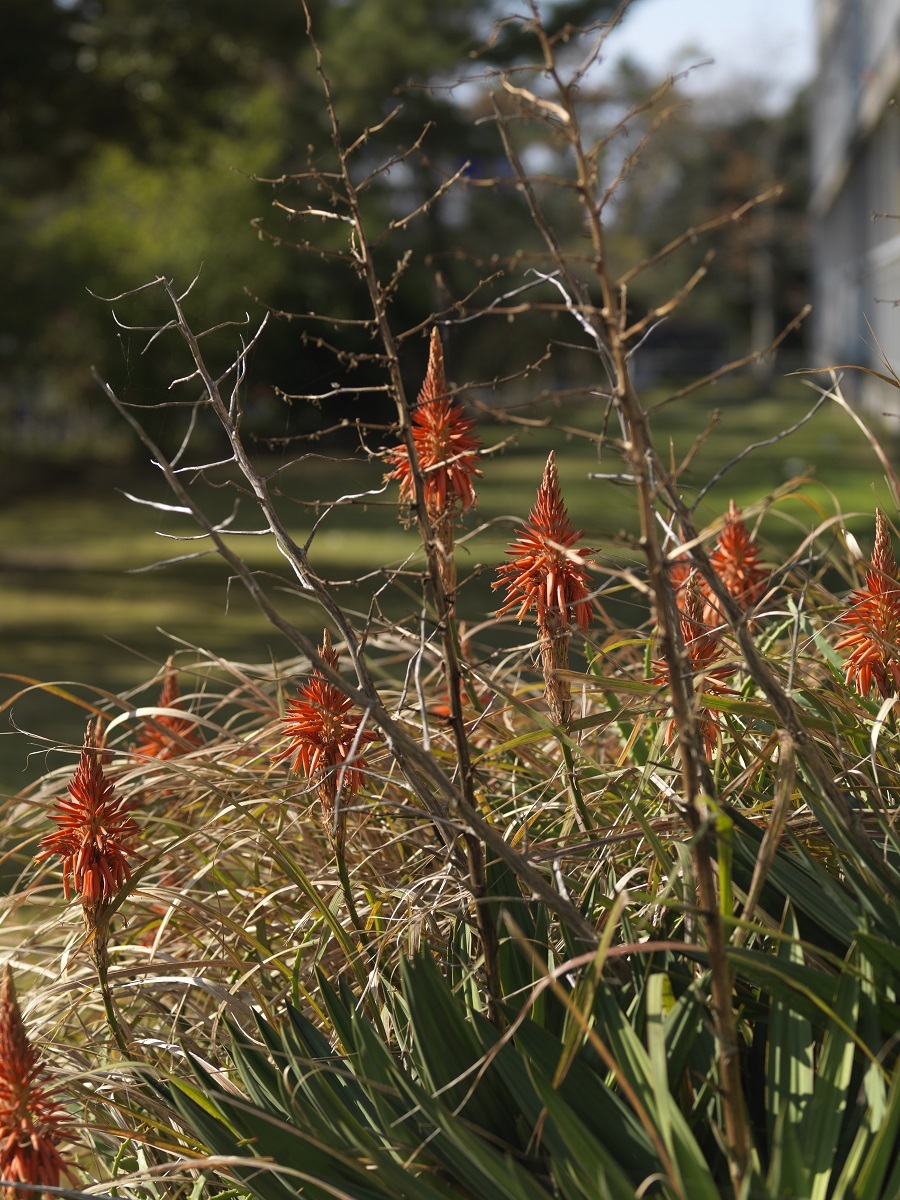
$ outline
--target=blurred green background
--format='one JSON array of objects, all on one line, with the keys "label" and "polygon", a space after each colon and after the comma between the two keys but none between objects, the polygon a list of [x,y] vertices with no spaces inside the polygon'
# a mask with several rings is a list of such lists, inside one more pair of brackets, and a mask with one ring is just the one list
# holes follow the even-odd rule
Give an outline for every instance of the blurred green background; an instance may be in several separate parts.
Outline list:
[{"label": "blurred green background", "polygon": [[[297,176],[334,165],[330,135],[303,14],[295,0],[272,0],[251,10],[240,0],[6,0],[0,52],[0,244],[6,285],[0,292],[0,669],[8,676],[78,682],[74,694],[129,688],[150,677],[180,640],[251,663],[285,653],[221,565],[208,558],[144,572],[156,560],[197,548],[157,537],[153,531],[191,533],[181,520],[126,501],[121,492],[168,500],[134,437],[112,410],[90,374],[94,366],[169,451],[181,436],[178,415],[157,408],[186,364],[178,344],[130,328],[167,319],[165,307],[153,292],[111,304],[102,301],[166,273],[183,289],[200,270],[188,307],[196,327],[275,314],[248,367],[245,429],[252,447],[271,462],[315,450],[282,484],[293,529],[309,530],[311,502],[381,485],[382,464],[359,454],[354,422],[365,421],[373,454],[390,442],[391,406],[370,389],[384,382],[365,331],[351,323],[368,314],[360,285],[329,252],[345,249],[341,229],[304,226],[285,210],[328,200]],[[561,319],[491,316],[491,303],[526,282],[543,246],[511,181],[490,105],[508,106],[495,72],[532,61],[535,46],[516,23],[491,27],[504,5],[460,0],[437,6],[425,0],[317,0],[309,5],[347,143],[393,114],[382,130],[364,141],[356,163],[363,173],[422,138],[419,150],[369,182],[363,197],[384,278],[409,256],[389,303],[394,329],[411,330],[443,310],[449,375],[472,400],[522,413],[526,400],[542,400],[537,416],[597,434],[605,421],[595,362],[576,327]],[[648,151],[607,210],[610,256],[622,269],[654,254],[685,228],[704,224],[778,183],[779,200],[694,242],[629,285],[629,305],[636,318],[682,285],[712,248],[707,279],[672,319],[654,331],[634,362],[638,382],[650,401],[766,343],[807,301],[805,97],[773,115],[753,100],[680,104],[677,91]],[[486,564],[464,593],[463,614],[481,620],[494,603],[488,586],[515,517],[527,515],[548,449],[555,448],[571,513],[592,545],[627,554],[634,523],[628,491],[586,477],[619,467],[609,451],[598,468],[595,446],[547,428],[519,429],[484,417],[484,442],[516,441],[485,463],[476,523],[489,526],[461,549],[461,570]],[[785,372],[806,364],[801,329],[784,341],[777,357],[659,412],[657,432],[682,454],[720,406],[722,422],[700,446],[684,482],[695,487],[747,443],[798,420],[815,395]],[[738,466],[702,510],[710,520],[734,498],[754,502],[812,464],[847,508],[871,512],[878,478],[862,439],[839,413],[826,411],[794,437]],[[327,578],[345,579],[401,561],[415,546],[388,493],[366,505],[337,508],[315,538],[312,561]],[[55,758],[27,757],[29,745],[79,739],[83,716],[67,701],[8,678],[2,683],[0,725],[0,789],[14,789]],[[633,63],[621,62],[584,81],[587,135],[599,135],[658,85]],[[567,170],[551,128],[530,122],[515,127],[526,166],[551,174]],[[545,7],[550,31],[602,18],[618,5],[600,0],[560,0]],[[607,181],[660,112],[650,103],[601,157]],[[547,210],[573,254],[586,245],[572,199],[545,192]],[[766,521],[765,532],[784,551],[796,536],[790,520],[815,523],[815,510],[791,500]],[[427,343],[418,331],[400,347],[411,395],[421,383]],[[260,539],[241,539],[240,547],[260,570],[277,566],[272,548]],[[461,180],[412,223],[393,227],[458,171]],[[237,332],[227,329],[207,343],[217,365],[233,353]],[[336,386],[344,393],[324,407],[283,398]],[[288,614],[306,629],[320,630],[319,615],[291,596]],[[217,516],[231,509],[232,490],[207,495]],[[546,353],[547,365],[536,381],[517,374]],[[345,322],[336,330],[303,316],[311,311]],[[245,501],[236,524],[258,525]],[[548,284],[528,297],[559,299]],[[201,423],[201,449],[215,441]],[[8,721],[37,735],[23,740]],[[308,253],[311,235],[326,254]]]},{"label": "blurred green background", "polygon": [[[284,210],[328,199],[295,175],[334,166],[330,131],[301,7],[293,0],[272,0],[251,10],[239,0],[5,0],[0,45],[0,243],[5,285],[0,294],[0,412],[4,493],[41,482],[48,461],[84,472],[100,462],[135,456],[135,446],[92,381],[92,365],[134,404],[154,403],[175,372],[177,355],[167,342],[142,355],[146,339],[116,324],[103,301],[165,273],[182,289],[200,271],[189,308],[196,327],[272,310],[295,318],[274,320],[254,355],[248,389],[258,429],[282,435],[322,423],[320,413],[280,402],[277,392],[309,392],[324,379],[359,387],[382,381],[372,364],[340,362],[313,340],[324,328],[303,318],[309,311],[350,320],[368,315],[363,290],[338,261],[305,249],[311,237],[329,251],[344,248],[344,231],[331,222],[305,226]],[[461,305],[480,281],[470,308],[483,310],[506,289],[521,285],[543,244],[514,188],[491,108],[511,109],[496,72],[534,61],[537,47],[519,23],[491,24],[507,8],[498,0],[455,0],[435,7],[429,0],[311,0],[310,9],[347,144],[390,115],[384,128],[364,141],[355,162],[361,175],[420,140],[418,151],[367,182],[362,198],[385,277],[403,255],[409,260],[390,298],[394,329],[412,329],[433,312]],[[807,301],[807,164],[805,96],[777,114],[734,80],[725,105],[712,96],[687,104],[676,90],[650,104],[657,82],[628,60],[606,64],[583,81],[585,137],[601,136],[633,104],[648,104],[601,154],[601,176],[610,181],[650,125],[657,123],[650,148],[607,207],[610,256],[623,269],[654,253],[681,232],[723,215],[774,184],[783,188],[779,200],[682,247],[675,256],[632,280],[628,302],[635,317],[682,285],[712,249],[706,282],[645,345],[637,366],[650,377],[686,375],[765,344]],[[577,340],[575,329],[536,326],[522,315],[520,337],[509,337],[506,318],[481,319],[455,331],[451,347],[455,380],[493,380],[521,368],[527,337]],[[565,174],[569,167],[551,126],[517,120],[513,126],[526,169]],[[619,7],[610,0],[557,0],[544,6],[549,31],[601,19]],[[545,192],[544,203],[568,250],[584,252],[581,221],[570,198]],[[121,323],[146,324],[164,311],[150,301],[114,305]],[[400,229],[391,227],[460,170],[460,182]],[[328,337],[346,352],[369,349],[366,334],[346,328]],[[406,355],[410,386],[418,386],[426,347],[420,338]],[[584,354],[565,359],[559,384],[584,383]],[[802,366],[802,341],[795,335],[781,349]],[[575,38],[562,61],[572,67],[584,48]],[[557,298],[549,287],[534,299]]]}]

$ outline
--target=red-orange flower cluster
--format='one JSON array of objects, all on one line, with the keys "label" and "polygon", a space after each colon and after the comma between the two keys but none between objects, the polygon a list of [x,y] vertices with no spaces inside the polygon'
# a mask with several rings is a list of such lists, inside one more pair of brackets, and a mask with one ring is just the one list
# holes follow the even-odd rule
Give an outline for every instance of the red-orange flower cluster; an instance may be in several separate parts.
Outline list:
[{"label": "red-orange flower cluster", "polygon": [[[318,777],[331,786],[332,792],[336,787],[336,768],[344,766],[342,792],[348,797],[354,795],[363,784],[366,765],[362,749],[376,738],[374,732],[360,728],[360,718],[353,713],[353,703],[341,690],[314,671],[309,681],[289,703],[283,724],[284,733],[290,740],[288,747],[275,757],[275,763],[293,757],[292,768],[296,771],[302,769],[307,778],[314,779]],[[326,629],[318,654],[330,666],[337,670],[338,658]]]},{"label": "red-orange flower cluster", "polygon": [[86,911],[93,911],[114,899],[130,876],[129,858],[133,856],[133,843],[139,835],[139,828],[129,813],[127,803],[116,796],[113,782],[104,775],[101,763],[103,751],[94,744],[89,725],[78,766],[68,788],[68,796],[59,798],[51,815],[58,828],[40,841],[41,852],[36,856],[39,862],[56,855],[62,858],[63,882],[66,899],[70,898],[72,883]]},{"label": "red-orange flower cluster", "polygon": [[[681,633],[692,674],[702,691],[714,694],[728,691],[721,681],[733,673],[733,668],[727,664],[715,665],[723,657],[723,644],[713,629],[707,625],[703,595],[696,573],[691,571],[686,580],[680,587],[678,595]],[[707,711],[697,720],[707,754],[711,755],[716,746],[719,724],[717,714]],[[660,659],[653,663],[656,674],[652,681],[656,684],[669,684],[668,664]],[[668,736],[671,740],[674,732],[674,721],[669,726]]]},{"label": "red-orange flower cluster", "polygon": [[900,684],[900,582],[898,568],[892,548],[888,523],[882,512],[877,509],[875,544],[864,587],[852,593],[849,607],[838,619],[851,630],[838,641],[836,649],[850,651],[845,667],[847,686],[854,686],[860,695],[866,696],[874,684],[884,698],[897,694]]},{"label": "red-orange flower cluster", "polygon": [[513,541],[507,551],[512,560],[497,569],[501,578],[493,583],[493,589],[506,588],[505,602],[496,615],[502,615],[515,609],[517,621],[521,621],[530,608],[535,608],[538,626],[544,628],[552,614],[555,622],[567,627],[574,622],[586,629],[592,617],[588,586],[589,578],[586,568],[586,556],[591,553],[587,548],[573,549],[583,534],[573,527],[562,497],[554,456],[551,450],[537,497],[537,501],[518,538]]},{"label": "red-orange flower cluster", "polygon": [[[444,371],[443,353],[439,333],[433,328],[426,377],[411,419],[413,440],[423,477],[426,508],[431,521],[435,521],[455,507],[464,510],[476,504],[473,477],[481,474],[478,465],[480,439],[474,432],[476,423],[466,415],[461,405],[450,397]],[[399,446],[390,452],[388,460],[394,468],[385,478],[399,480],[401,504],[413,504],[415,499],[413,476],[407,446]]]},{"label": "red-orange flower cluster", "polygon": [[[28,1039],[17,1000],[11,969],[7,963],[0,985],[0,1178],[7,1183],[19,1182],[59,1188],[61,1175],[69,1168],[57,1144],[66,1136],[67,1115],[57,1099],[49,1074],[40,1061],[37,1051]],[[0,1191],[3,1200],[21,1200],[25,1197],[34,1197],[35,1192],[5,1186]]]},{"label": "red-orange flower cluster", "polygon": [[676,599],[680,605],[682,591],[693,571],[688,555],[682,552],[668,562],[668,570],[669,578],[676,595]]},{"label": "red-orange flower cluster", "polygon": [[[189,745],[199,745],[200,739],[195,723],[189,719],[162,714],[142,724],[135,749],[139,755],[165,760],[184,754]],[[162,709],[180,708],[180,694],[177,675],[170,659],[167,664],[164,682],[158,701],[158,707]]]},{"label": "red-orange flower cluster", "polygon": [[[759,551],[748,530],[739,510],[731,499],[727,516],[715,548],[710,556],[710,562],[728,591],[742,609],[747,609],[757,602],[764,592],[769,573],[761,563]],[[710,595],[708,587],[704,585],[703,590],[706,597],[706,606],[704,618],[709,624],[718,624],[722,620],[715,599]]]}]

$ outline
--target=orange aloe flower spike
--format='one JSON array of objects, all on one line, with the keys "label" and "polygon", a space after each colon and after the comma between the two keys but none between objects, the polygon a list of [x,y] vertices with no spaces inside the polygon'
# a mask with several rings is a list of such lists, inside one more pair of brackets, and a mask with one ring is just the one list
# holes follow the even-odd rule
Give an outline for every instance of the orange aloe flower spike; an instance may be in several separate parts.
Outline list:
[{"label": "orange aloe flower spike", "polygon": [[[730,594],[743,609],[749,608],[759,600],[765,590],[769,572],[762,566],[758,549],[732,498],[726,519],[715,548],[710,556],[710,562]],[[706,620],[711,624],[718,623],[720,615],[712,597],[704,586],[707,603]]]},{"label": "orange aloe flower spike", "polygon": [[37,862],[57,855],[61,856],[65,897],[69,899],[73,884],[87,915],[112,902],[130,877],[131,871],[129,860],[134,856],[133,844],[139,835],[139,828],[129,812],[127,802],[116,796],[113,782],[105,776],[102,766],[103,751],[94,745],[89,725],[77,769],[68,786],[68,796],[60,797],[50,815],[58,828],[41,839]]},{"label": "orange aloe flower spike", "polygon": [[[186,745],[199,745],[200,739],[195,723],[187,717],[182,718],[162,715],[144,723],[139,731],[135,752],[141,756],[167,760],[185,753]],[[180,708],[180,695],[177,673],[170,658],[167,663],[163,686],[158,701],[158,708]]]},{"label": "orange aloe flower spike", "polygon": [[[425,504],[432,522],[457,508],[462,511],[474,506],[476,499],[472,478],[481,474],[478,465],[481,442],[475,431],[475,422],[465,414],[462,405],[450,398],[445,375],[442,347],[439,332],[434,328],[431,333],[429,356],[426,376],[411,418],[412,435],[424,482]],[[387,457],[394,469],[384,477],[400,481],[400,504],[412,504],[415,497],[413,475],[406,446],[397,446]]]},{"label": "orange aloe flower spike", "polygon": [[[291,757],[293,771],[302,771],[308,779],[328,783],[333,791],[336,787],[336,769],[347,763],[343,777],[344,796],[352,797],[364,783],[366,763],[361,750],[375,738],[375,732],[364,729],[359,733],[360,717],[353,712],[353,702],[337,687],[315,670],[309,680],[289,702],[282,729],[289,740],[288,747],[275,757],[274,763]],[[325,629],[322,644],[318,649],[319,656],[335,670],[338,665],[338,656],[331,643],[329,633]],[[353,761],[348,761],[355,742],[356,750]]]},{"label": "orange aloe flower spike", "polygon": [[682,552],[674,558],[668,560],[668,573],[671,584],[675,592],[679,607],[681,606],[684,587],[693,572],[689,556]]},{"label": "orange aloe flower spike", "polygon": [[[718,667],[715,662],[723,656],[723,644],[707,623],[701,586],[695,571],[690,571],[678,594],[681,633],[692,672],[701,690],[711,694],[722,694],[731,690],[723,686],[722,680],[733,674],[733,668],[726,663]],[[719,718],[717,713],[707,710],[698,716],[698,726],[708,758],[712,756],[718,740]],[[663,660],[655,660],[653,664],[656,673],[651,682],[658,685],[669,685],[669,665]],[[675,724],[673,720],[668,727],[667,737],[670,742],[674,736]]]},{"label": "orange aloe flower spike", "polygon": [[514,610],[520,622],[531,608],[535,609],[538,627],[545,627],[550,619],[566,628],[573,622],[586,629],[592,616],[588,585],[589,577],[586,567],[587,548],[573,548],[583,534],[572,525],[562,497],[554,454],[551,450],[537,496],[537,501],[519,535],[510,545],[506,553],[513,560],[498,568],[499,579],[491,585],[495,589],[506,587],[505,603],[497,611],[498,616]]},{"label": "orange aloe flower spike", "polygon": [[[11,969],[6,963],[0,985],[0,1176],[4,1181],[59,1187],[61,1175],[69,1172],[69,1165],[57,1146],[65,1137],[69,1118],[57,1098],[57,1091],[35,1048],[28,1039],[18,1003]],[[21,1200],[37,1195],[33,1192],[6,1186],[0,1192],[3,1200]]]},{"label": "orange aloe flower spike", "polygon": [[881,510],[876,510],[876,536],[870,565],[866,572],[865,585],[850,595],[850,606],[838,619],[851,630],[837,642],[836,649],[850,651],[845,666],[846,685],[855,687],[860,695],[866,696],[874,684],[883,698],[895,695],[900,687],[900,583],[887,520]]}]

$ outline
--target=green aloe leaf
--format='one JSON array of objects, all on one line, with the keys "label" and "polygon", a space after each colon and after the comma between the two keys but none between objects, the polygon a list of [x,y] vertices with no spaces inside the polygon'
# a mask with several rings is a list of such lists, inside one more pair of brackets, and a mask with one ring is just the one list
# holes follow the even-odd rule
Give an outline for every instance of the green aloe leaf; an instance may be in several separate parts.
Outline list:
[{"label": "green aloe leaf", "polygon": [[709,1023],[707,1006],[700,1000],[701,981],[697,982],[679,996],[664,1018],[665,1053],[670,1090],[675,1092],[684,1073],[690,1064],[694,1064],[701,1075],[707,1075],[715,1058],[715,1040]]},{"label": "green aloe leaf", "polygon": [[635,1031],[616,1002],[609,988],[603,984],[597,989],[596,1006],[596,1030],[605,1041],[666,1149],[676,1177],[671,1180],[690,1200],[718,1200],[719,1193],[709,1164],[669,1090],[667,1079],[657,1083],[649,1057]]},{"label": "green aloe leaf", "polygon": [[[300,1086],[312,1102],[323,1103],[319,1098],[323,1089],[328,1089],[341,1103],[350,1107],[358,1113],[360,1119],[374,1120],[373,1110],[362,1087],[352,1075],[348,1065],[342,1056],[332,1051],[327,1041],[312,1024],[289,1003],[287,1007],[288,1024],[281,1032],[281,1044]],[[274,1053],[265,1022],[261,1027],[272,1052]]]},{"label": "green aloe leaf", "polygon": [[847,1107],[856,1049],[854,1041],[848,1030],[855,1029],[859,1011],[860,983],[855,971],[847,968],[841,977],[835,1002],[836,1020],[829,1022],[819,1053],[813,1098],[809,1110],[806,1144],[809,1167],[809,1188],[811,1200],[826,1200],[830,1183],[836,1166],[836,1152]]},{"label": "green aloe leaf", "polygon": [[324,980],[319,978],[326,1010],[339,1033],[346,1055],[347,1065],[375,1112],[382,1128],[391,1128],[398,1139],[403,1139],[413,1148],[433,1130],[421,1123],[418,1107],[407,1102],[402,1084],[406,1081],[403,1069],[368,1020],[349,1009]]},{"label": "green aloe leaf", "polygon": [[892,1180],[898,1179],[898,1138],[900,1134],[900,1060],[894,1067],[889,1089],[885,1086],[880,1066],[873,1063],[866,1072],[868,1107],[832,1195],[832,1200],[895,1200],[897,1193],[885,1185],[890,1171]]},{"label": "green aloe leaf", "polygon": [[289,1116],[300,1125],[306,1124],[326,1140],[331,1140],[329,1134],[339,1130],[351,1145],[364,1149],[380,1146],[391,1150],[390,1140],[381,1136],[382,1128],[373,1109],[355,1080],[348,1078],[349,1072],[340,1057],[330,1053],[323,1057],[312,1058],[305,1052],[292,1021],[288,1020],[280,1033],[257,1015],[259,1027],[282,1081],[283,1104]]},{"label": "green aloe leaf", "polygon": [[[234,1119],[234,1097],[230,1112],[226,1094],[196,1061],[191,1062],[198,1079],[198,1087],[192,1087],[179,1081],[168,1085],[167,1094],[186,1126],[196,1134],[213,1154],[238,1159],[250,1159],[257,1156],[257,1149],[246,1121]],[[262,1165],[258,1169],[253,1166],[235,1164],[230,1171],[259,1200],[290,1200],[297,1192],[278,1173]],[[318,1200],[324,1200],[327,1194],[320,1189],[310,1188],[308,1194]],[[203,1095],[202,1103],[195,1098],[198,1091]],[[243,1109],[251,1107],[244,1102]]]},{"label": "green aloe leaf", "polygon": [[534,1085],[548,1116],[550,1125],[556,1128],[560,1145],[551,1155],[550,1166],[554,1179],[561,1183],[567,1177],[578,1186],[586,1200],[634,1200],[635,1186],[616,1161],[614,1156],[563,1100],[547,1079],[542,1079],[536,1071],[533,1076]]},{"label": "green aloe leaf", "polygon": [[408,1009],[413,1038],[412,1054],[421,1074],[423,1084],[433,1096],[439,1096],[443,1106],[460,1112],[486,1133],[510,1144],[518,1143],[513,1117],[514,1103],[489,1054],[496,1048],[497,1033],[456,1001],[431,956],[424,954],[400,963],[402,990]]},{"label": "green aloe leaf", "polygon": [[789,959],[780,955],[741,947],[728,947],[727,952],[728,962],[742,977],[756,984],[766,993],[785,1002],[811,1022],[821,1021],[823,1016],[832,1016],[836,989],[836,980],[822,971],[806,966],[798,959]]},{"label": "green aloe leaf", "polygon": [[[520,939],[530,945],[542,961],[546,959],[547,947],[538,941],[532,908],[522,897],[516,878],[505,864],[494,862],[487,866],[487,889],[497,929],[501,931],[498,961],[502,991],[510,1008],[516,1008],[523,1003],[536,981],[534,968],[530,958],[519,943]],[[516,931],[515,937],[503,933],[510,920]]]},{"label": "green aloe leaf", "polygon": [[[810,927],[809,931],[804,927],[805,936],[819,944],[846,953],[854,938],[858,923],[858,913],[852,897],[824,867],[809,855],[804,846],[795,843],[790,853],[783,847],[778,848],[768,872],[766,886],[763,891],[762,905],[777,920],[787,899]],[[732,812],[733,826],[732,834],[736,874],[739,864],[743,869],[747,884],[756,863],[763,833],[740,813]],[[827,912],[827,922],[822,918]]]},{"label": "green aloe leaf", "polygon": [[[261,1177],[281,1178],[292,1196],[300,1186],[305,1197],[332,1197],[337,1193],[359,1200],[444,1200],[447,1191],[418,1176],[406,1154],[394,1159],[348,1111],[331,1108],[334,1120],[322,1121],[309,1120],[311,1113],[295,1114],[295,1121],[284,1120],[275,1113],[219,1089],[215,1105],[231,1125],[242,1131],[245,1156],[251,1148],[253,1154],[274,1164],[259,1168]],[[264,1190],[280,1194],[269,1183]]]},{"label": "green aloe leaf", "polygon": [[248,1039],[238,1027],[229,1024],[231,1039],[231,1053],[250,1100],[264,1110],[276,1112],[285,1117],[290,1115],[289,1108],[283,1100],[284,1085],[282,1076],[265,1054]]},{"label": "green aloe leaf", "polygon": [[428,1148],[444,1170],[470,1190],[476,1200],[548,1200],[548,1193],[525,1167],[521,1166],[511,1155],[501,1153],[486,1142],[463,1121],[418,1089],[409,1088],[410,1099],[419,1106],[423,1115],[439,1133],[429,1139]]},{"label": "green aloe leaf", "polygon": [[[784,1162],[778,1140],[781,1134],[788,1133],[802,1141],[802,1126],[806,1118],[813,1091],[813,1039],[811,1023],[790,996],[776,995],[771,1002],[768,1027],[767,1099],[768,1129],[773,1158]],[[778,943],[777,957],[778,965],[787,964],[803,968],[803,954],[793,913],[789,906],[785,916],[784,931],[788,936]]]},{"label": "green aloe leaf", "polygon": [[[653,1145],[634,1113],[617,1092],[608,1086],[593,1065],[587,1065],[588,1052],[584,1050],[572,1061],[557,1090],[558,1094],[580,1117],[594,1137],[615,1150],[617,1160],[637,1183],[642,1178],[648,1161],[654,1157]],[[498,1068],[507,1074],[508,1085],[529,1121],[530,1129],[536,1124],[539,1113],[526,1108],[526,1098],[530,1096],[535,1104],[539,1103],[530,1085],[524,1087],[521,1073],[512,1075],[513,1068],[524,1060],[535,1067],[544,1077],[551,1079],[555,1077],[562,1050],[560,1041],[535,1024],[525,1022],[517,1032],[515,1045],[519,1055],[498,1058]]]}]

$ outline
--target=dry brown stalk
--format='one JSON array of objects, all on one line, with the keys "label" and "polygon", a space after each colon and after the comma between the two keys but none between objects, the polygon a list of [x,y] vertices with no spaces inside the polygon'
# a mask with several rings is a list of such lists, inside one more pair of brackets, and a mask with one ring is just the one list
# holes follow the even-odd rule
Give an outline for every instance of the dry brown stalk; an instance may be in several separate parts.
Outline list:
[{"label": "dry brown stalk", "polygon": [[463,835],[469,889],[472,896],[475,921],[480,938],[492,1020],[499,1025],[505,1023],[500,1004],[502,993],[499,972],[499,940],[492,908],[488,901],[484,840],[472,824],[478,808],[470,749],[461,702],[462,680],[457,637],[453,621],[453,598],[447,589],[447,555],[429,510],[427,485],[418,454],[402,375],[396,338],[388,316],[385,289],[380,282],[349,159],[332,97],[331,87],[314,33],[308,6],[302,0],[307,22],[307,35],[314,52],[342,182],[342,193],[354,232],[354,256],[357,274],[365,284],[397,409],[400,436],[406,450],[417,523],[425,552],[443,649],[445,675],[450,697],[450,726],[458,759],[459,794],[461,802],[456,809],[468,826]]},{"label": "dry brown stalk", "polygon": [[[544,72],[567,116],[556,131],[567,143],[574,159],[576,183],[593,251],[594,277],[602,299],[599,314],[591,311],[584,286],[576,279],[505,132],[505,141],[536,224],[543,235],[557,270],[583,323],[591,329],[606,372],[622,430],[624,452],[633,481],[640,517],[640,543],[646,562],[662,656],[665,662],[680,753],[684,818],[690,831],[699,905],[704,922],[711,975],[712,1013],[716,1033],[729,1164],[735,1196],[740,1196],[750,1163],[751,1143],[741,1084],[736,1022],[732,1001],[732,979],[726,956],[726,941],[720,914],[713,857],[713,839],[707,809],[707,798],[714,799],[713,781],[706,762],[689,657],[684,646],[674,588],[657,526],[656,503],[661,490],[668,497],[678,488],[666,483],[667,475],[654,444],[647,416],[640,402],[630,374],[626,290],[611,274],[598,195],[600,184],[596,157],[586,153],[580,130],[575,91],[560,73],[554,48],[544,30],[534,3],[530,25],[540,47]],[[719,580],[711,591],[717,600],[725,589]],[[729,612],[734,612],[734,602],[728,594]]]}]

